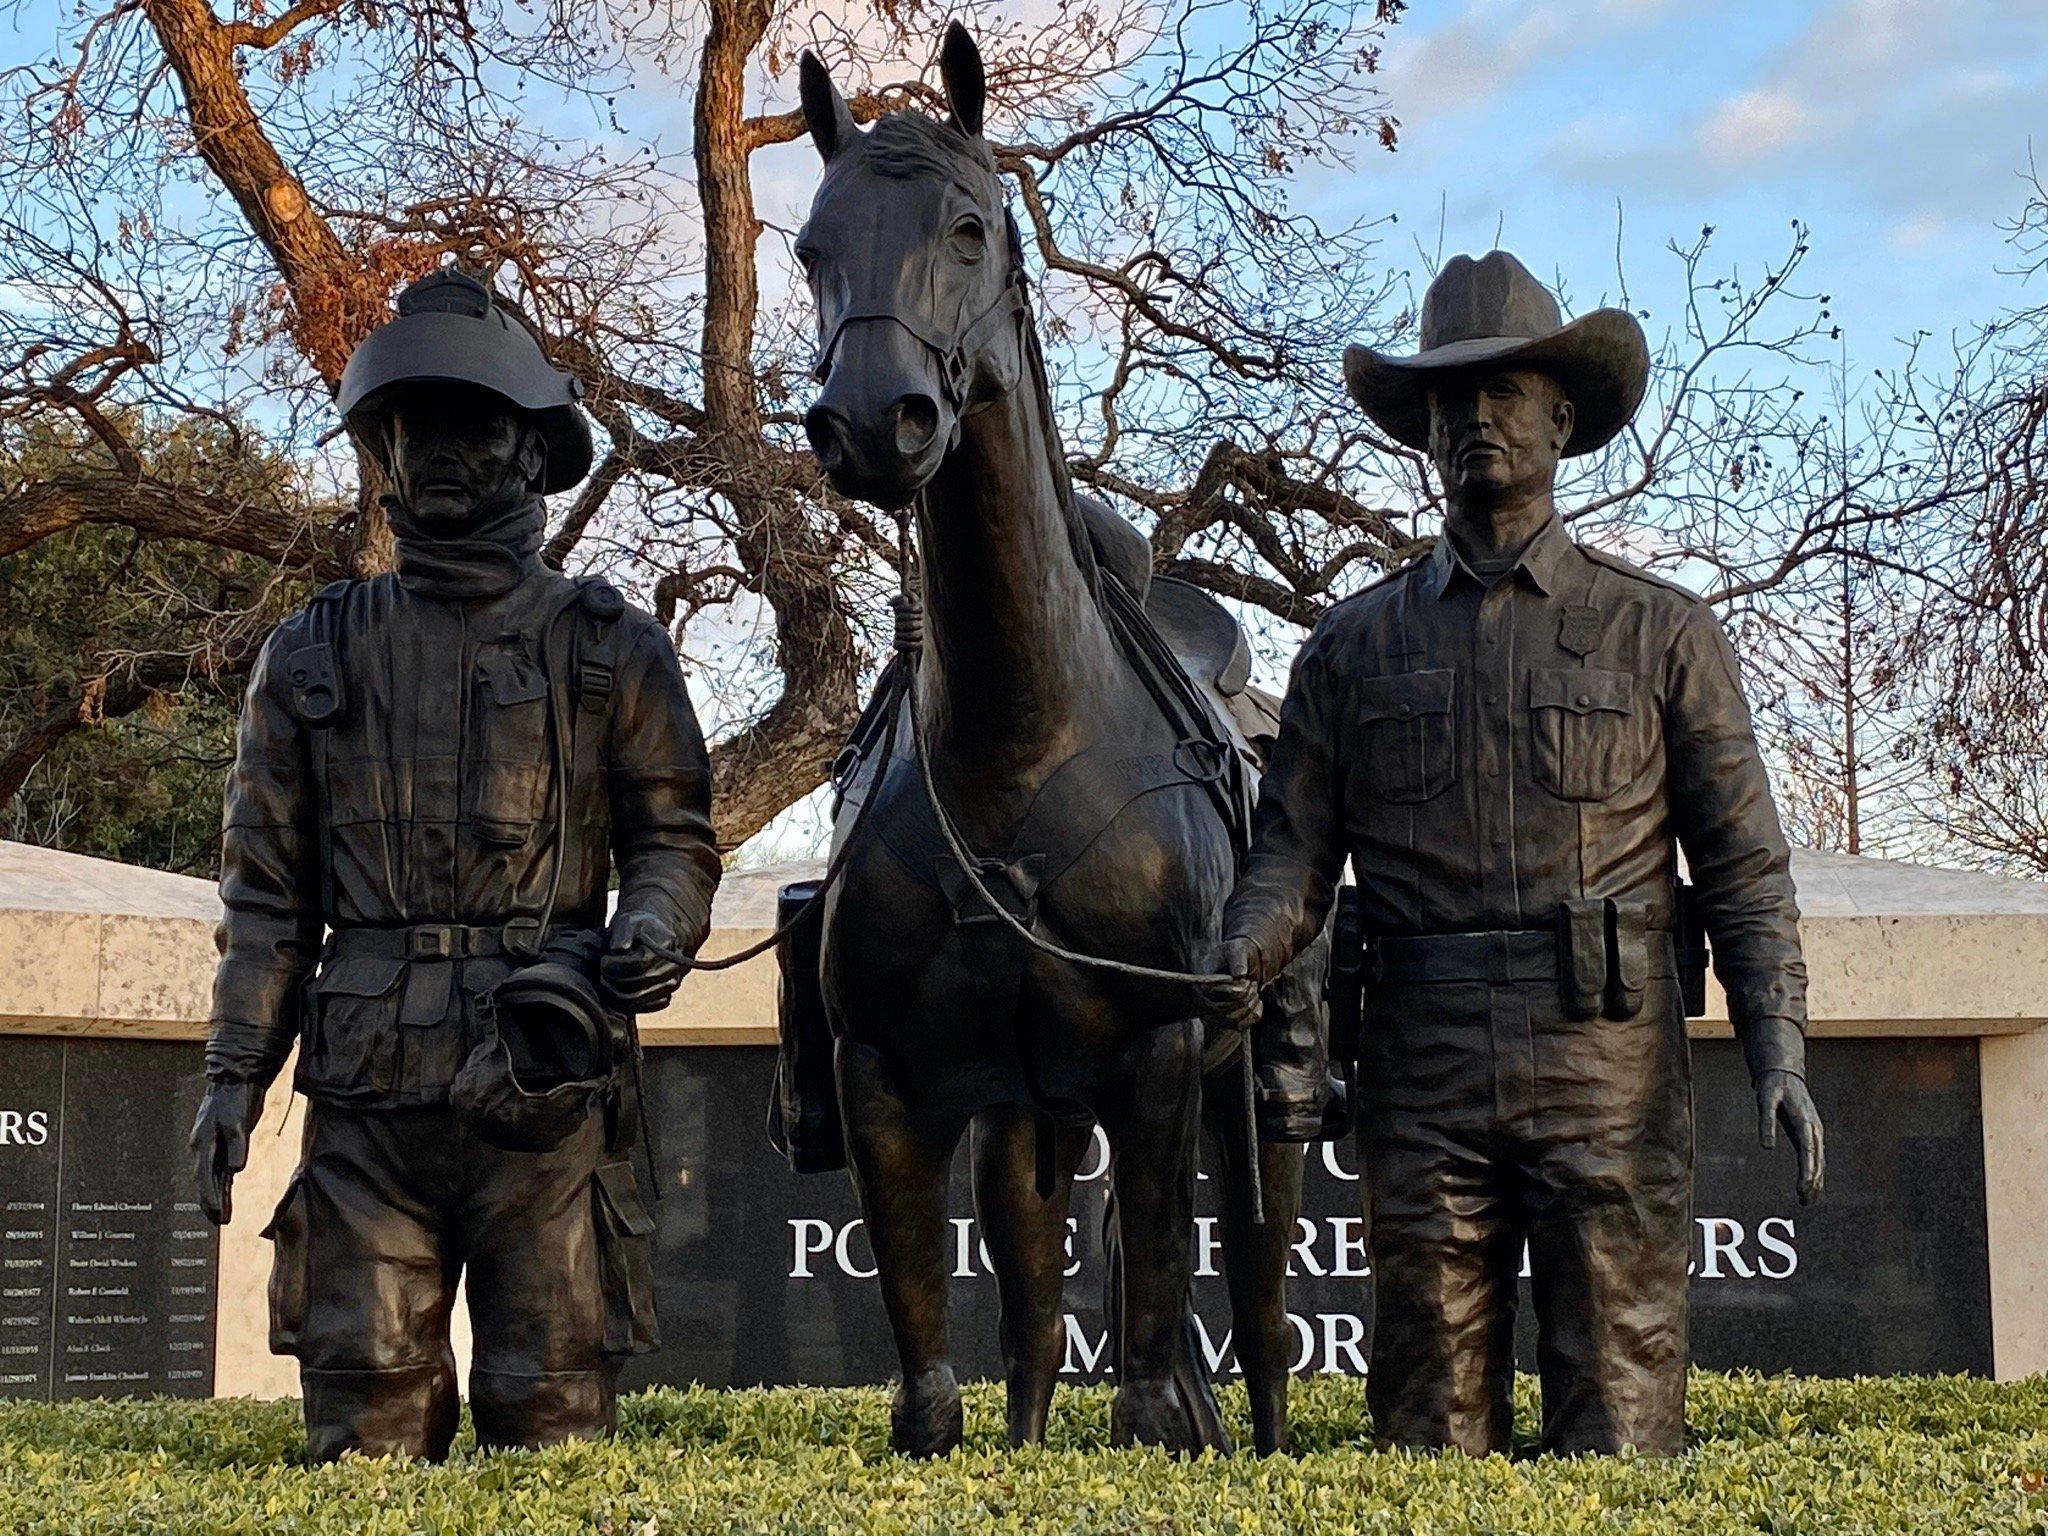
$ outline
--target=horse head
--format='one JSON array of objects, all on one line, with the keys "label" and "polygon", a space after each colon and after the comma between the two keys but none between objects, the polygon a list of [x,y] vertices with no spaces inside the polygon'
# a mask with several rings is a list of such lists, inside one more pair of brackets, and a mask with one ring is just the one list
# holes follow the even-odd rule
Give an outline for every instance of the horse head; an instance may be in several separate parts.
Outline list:
[{"label": "horse head", "polygon": [[958,440],[962,415],[1013,388],[1022,374],[1024,296],[1021,251],[983,124],[985,73],[979,49],[958,21],[948,27],[939,64],[951,115],[943,120],[912,109],[888,114],[863,133],[823,65],[807,51],[800,68],[802,110],[826,168],[796,250],[816,302],[820,338],[815,375],[822,388],[804,423],[821,464],[838,490],[893,511],[911,502]]}]

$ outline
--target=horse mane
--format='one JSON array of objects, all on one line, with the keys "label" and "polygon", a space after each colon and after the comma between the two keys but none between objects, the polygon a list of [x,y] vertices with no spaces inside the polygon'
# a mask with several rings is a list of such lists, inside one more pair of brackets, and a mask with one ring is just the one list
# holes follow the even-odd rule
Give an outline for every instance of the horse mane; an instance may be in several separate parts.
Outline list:
[{"label": "horse mane", "polygon": [[[984,208],[1001,214],[1006,228],[1005,256],[1029,294],[1021,241],[1006,199],[993,152],[984,136],[966,134],[953,124],[912,108],[883,115],[859,139],[861,164],[876,175],[899,180],[928,179],[948,180]],[[1075,560],[1099,605],[1102,600],[1099,562],[1076,498],[1052,406],[1049,377],[1033,311],[1027,300],[1024,355],[1028,386],[1036,393],[1048,446],[1051,472]]]}]

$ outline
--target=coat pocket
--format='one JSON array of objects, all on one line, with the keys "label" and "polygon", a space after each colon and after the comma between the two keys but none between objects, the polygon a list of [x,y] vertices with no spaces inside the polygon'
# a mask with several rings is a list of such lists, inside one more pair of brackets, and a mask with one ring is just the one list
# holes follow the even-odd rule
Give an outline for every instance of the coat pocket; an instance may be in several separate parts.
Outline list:
[{"label": "coat pocket", "polygon": [[273,1244],[273,1257],[268,1289],[269,1319],[269,1348],[275,1354],[297,1355],[305,1320],[310,1283],[310,1256],[307,1230],[305,1177],[303,1169],[295,1172],[261,1235]]},{"label": "coat pocket", "polygon": [[398,1021],[405,961],[397,956],[361,955],[330,959],[311,984],[312,1029],[298,1077],[300,1088],[337,1094],[383,1093],[391,1088],[395,1072]]},{"label": "coat pocket", "polygon": [[1431,800],[1457,780],[1454,703],[1456,674],[1451,668],[1367,678],[1357,685],[1361,754],[1352,772],[1353,783],[1367,796],[1396,803],[1416,803]]},{"label": "coat pocket", "polygon": [[505,846],[523,846],[544,816],[552,770],[549,721],[550,691],[546,674],[522,643],[508,641],[485,647],[478,655],[473,681],[470,765],[465,777],[465,814],[482,841]]},{"label": "coat pocket", "polygon": [[651,1238],[655,1226],[638,1194],[631,1163],[620,1161],[599,1165],[592,1178],[600,1272],[605,1304],[604,1352],[608,1355],[635,1355],[655,1350],[660,1344],[651,1261]]},{"label": "coat pocket", "polygon": [[1529,678],[1532,766],[1537,783],[1562,799],[1588,802],[1606,800],[1636,778],[1645,761],[1632,674],[1611,669],[1532,669]]}]

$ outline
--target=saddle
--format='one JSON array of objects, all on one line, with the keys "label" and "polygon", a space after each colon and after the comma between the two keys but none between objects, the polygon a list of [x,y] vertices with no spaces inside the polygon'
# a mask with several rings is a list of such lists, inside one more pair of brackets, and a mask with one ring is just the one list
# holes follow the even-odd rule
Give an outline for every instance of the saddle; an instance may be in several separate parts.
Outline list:
[{"label": "saddle", "polygon": [[[1199,784],[1208,791],[1241,856],[1249,843],[1249,818],[1258,776],[1278,725],[1278,700],[1249,684],[1250,649],[1239,625],[1213,597],[1189,583],[1151,573],[1149,544],[1137,529],[1094,498],[1076,496],[1103,576],[1106,617],[1121,649],[1180,739],[1174,752],[1132,757],[1127,741],[1108,740],[1082,750],[1055,771],[999,848],[984,850],[978,873],[1014,916],[1029,924],[1040,893],[1060,877],[1132,801],[1173,784]],[[962,925],[993,921],[942,842],[916,774],[883,775],[877,760],[890,712],[907,710],[898,662],[891,661],[830,773],[842,807],[883,783],[869,826],[913,873],[947,898]],[[909,723],[899,720],[895,756],[907,759],[911,751]]]},{"label": "saddle", "polygon": [[1075,498],[1099,562],[1137,597],[1144,612],[1192,682],[1206,694],[1220,716],[1236,728],[1241,747],[1250,752],[1255,765],[1262,767],[1278,728],[1280,699],[1250,684],[1251,651],[1242,627],[1214,596],[1188,582],[1153,574],[1149,540],[1134,526],[1097,498],[1078,493]]}]

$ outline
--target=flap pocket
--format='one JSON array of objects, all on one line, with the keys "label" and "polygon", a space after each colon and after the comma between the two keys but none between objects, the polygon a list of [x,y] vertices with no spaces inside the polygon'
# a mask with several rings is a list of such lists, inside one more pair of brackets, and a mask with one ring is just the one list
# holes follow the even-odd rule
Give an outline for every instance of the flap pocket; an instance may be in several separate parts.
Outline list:
[{"label": "flap pocket", "polygon": [[622,1230],[636,1237],[646,1237],[653,1233],[655,1224],[638,1194],[631,1164],[622,1161],[599,1165],[595,1171],[595,1179],[607,1212]]},{"label": "flap pocket", "polygon": [[1602,711],[1624,714],[1633,714],[1634,674],[1604,669],[1534,669],[1530,674],[1530,708],[1557,708],[1581,715]]},{"label": "flap pocket", "polygon": [[1448,714],[1452,708],[1454,673],[1450,668],[1364,679],[1357,685],[1361,720],[1370,721],[1389,719],[1400,720]]},{"label": "flap pocket", "polygon": [[269,1316],[269,1343],[272,1353],[296,1355],[304,1328],[310,1290],[310,1253],[306,1207],[305,1169],[296,1170],[261,1235],[273,1243],[272,1267],[267,1289]]},{"label": "flap pocket", "polygon": [[400,1002],[399,986],[407,963],[398,956],[352,955],[329,959],[311,983],[310,1027],[302,1045],[298,1081],[301,1091],[337,1097],[387,1092],[393,1080],[397,1045],[396,1023]]},{"label": "flap pocket", "polygon": [[1532,771],[1538,783],[1561,798],[1579,802],[1605,801],[1639,776],[1650,756],[1656,722],[1653,716],[1638,715],[1634,706],[1636,677],[1630,672],[1604,669],[1533,669],[1529,675],[1529,709]]},{"label": "flap pocket", "polygon": [[478,678],[498,705],[504,706],[531,702],[546,696],[546,678],[537,663],[520,647],[497,645],[482,650],[478,655],[476,665]]},{"label": "flap pocket", "polygon": [[398,956],[352,956],[337,958],[326,963],[315,978],[313,989],[316,994],[324,996],[381,997],[393,989],[402,974],[406,962]]},{"label": "flap pocket", "polygon": [[644,1353],[659,1347],[660,1335],[656,1311],[650,1240],[654,1225],[638,1195],[630,1163],[623,1161],[599,1165],[593,1172],[596,1238],[605,1311],[604,1354],[617,1357]]}]

